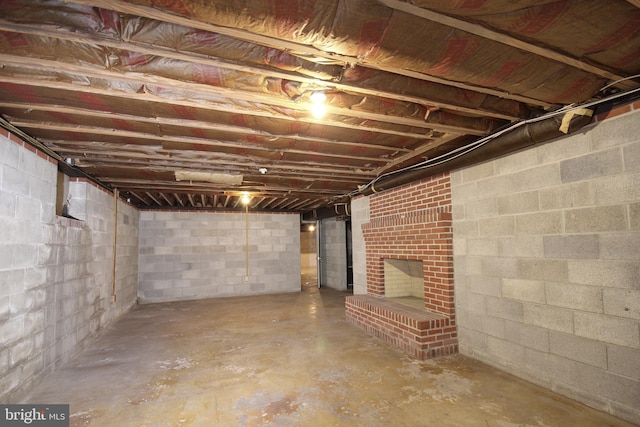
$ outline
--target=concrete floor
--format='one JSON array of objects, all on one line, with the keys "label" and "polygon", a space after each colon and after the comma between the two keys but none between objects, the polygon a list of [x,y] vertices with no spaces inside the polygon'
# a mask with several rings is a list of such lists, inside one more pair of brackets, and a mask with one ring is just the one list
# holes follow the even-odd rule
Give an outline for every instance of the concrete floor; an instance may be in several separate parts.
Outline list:
[{"label": "concrete floor", "polygon": [[307,279],[301,293],[158,304],[138,306],[95,340],[83,353],[49,377],[24,401],[31,403],[70,403],[71,426],[483,426],[599,426],[631,426],[625,422],[589,408],[460,355],[425,361],[412,360],[401,352],[344,322],[344,292],[327,289],[318,290],[313,281]]}]

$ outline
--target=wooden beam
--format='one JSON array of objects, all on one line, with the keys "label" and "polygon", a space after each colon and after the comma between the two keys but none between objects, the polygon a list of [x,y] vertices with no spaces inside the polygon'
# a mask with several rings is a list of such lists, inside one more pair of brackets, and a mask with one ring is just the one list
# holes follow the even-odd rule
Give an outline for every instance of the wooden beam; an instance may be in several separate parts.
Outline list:
[{"label": "wooden beam", "polygon": [[145,199],[143,198],[135,192],[131,191],[129,191],[130,194],[139,200],[143,203],[148,206],[150,206],[149,202]]},{"label": "wooden beam", "polygon": [[[193,137],[169,137],[162,135],[157,135],[140,132],[75,125],[39,122],[33,122],[13,119],[11,122],[15,127],[31,129],[32,128],[40,130],[45,129],[63,132],[67,132],[106,136],[112,137],[114,136],[167,142],[171,141],[179,143],[201,145],[225,147],[231,147],[259,151],[308,155],[312,152],[315,157],[337,158],[368,162],[387,163],[391,160],[387,158],[381,157],[356,156],[341,154],[336,154],[320,150],[315,151],[286,148],[271,149],[256,145],[250,145],[225,141],[214,141]],[[217,153],[221,157],[248,159],[253,157],[245,155],[236,155],[225,153]],[[263,160],[256,156],[252,158],[257,161]]]},{"label": "wooden beam", "polygon": [[[0,68],[0,77],[3,82],[30,86],[66,90],[82,93],[96,94],[120,98],[125,102],[130,99],[134,99],[147,102],[164,103],[174,105],[235,114],[245,114],[249,116],[264,117],[286,121],[293,121],[310,124],[320,124],[325,126],[399,136],[418,139],[427,139],[429,135],[422,133],[401,131],[394,129],[347,123],[334,120],[319,120],[308,117],[301,117],[295,118],[271,111],[252,110],[206,102],[198,102],[187,99],[165,98],[146,92],[117,92],[79,84],[72,84],[47,78],[39,78],[33,75],[28,78],[9,74],[4,69]],[[55,60],[50,65],[55,67]],[[45,74],[44,67],[41,71]],[[2,55],[0,55],[0,61],[2,61]],[[138,83],[145,87],[144,83]]]},{"label": "wooden beam", "polygon": [[[321,120],[310,118],[309,104],[296,102],[280,96],[275,96],[229,88],[198,83],[185,82],[156,75],[137,73],[120,73],[95,67],[60,62],[43,58],[27,57],[18,56],[6,53],[0,53],[0,62],[40,72],[49,72],[54,71],[109,80],[113,80],[136,84],[144,87],[148,85],[155,85],[199,94],[225,98],[229,100],[225,107],[216,104],[218,111],[232,110],[237,113],[241,110],[245,114],[282,118],[289,117],[276,112],[271,108],[256,108],[258,103],[304,113],[307,119],[295,118],[298,120],[327,125],[342,127],[346,125],[343,121],[332,119],[331,115],[364,119],[368,121],[384,123],[394,126],[402,125],[429,130],[434,130],[451,133],[456,132],[461,134],[484,135],[488,130],[482,131],[474,128],[453,126],[434,123],[428,123],[423,120],[412,117],[395,116],[327,105],[327,115]],[[253,104],[253,108],[245,108],[238,105],[237,101],[245,101]],[[380,129],[380,127],[360,125],[361,128]],[[24,73],[30,74],[28,70]]]},{"label": "wooden beam", "polygon": [[174,196],[176,200],[179,204],[179,205],[184,207],[185,205],[181,198],[177,193],[173,193]]},{"label": "wooden beam", "polygon": [[146,191],[145,194],[159,206],[162,206],[162,203],[151,194],[150,192]]},{"label": "wooden beam", "polygon": [[161,198],[165,200],[169,206],[174,206],[174,204],[163,192],[159,193]]},{"label": "wooden beam", "polygon": [[[123,120],[132,122],[149,123],[157,125],[169,125],[179,127],[184,127],[190,130],[196,128],[240,134],[244,134],[275,138],[290,139],[296,141],[318,143],[330,146],[343,146],[393,151],[404,151],[408,152],[412,150],[373,144],[335,140],[324,138],[313,138],[297,135],[276,134],[256,130],[251,128],[185,119],[176,119],[165,117],[150,117],[134,116],[126,114],[96,111],[79,108],[45,104],[29,104],[0,100],[0,106],[10,108],[78,115],[83,117],[112,119],[116,117]],[[241,143],[230,141],[217,141],[215,145],[243,148],[254,147],[255,145]]]}]

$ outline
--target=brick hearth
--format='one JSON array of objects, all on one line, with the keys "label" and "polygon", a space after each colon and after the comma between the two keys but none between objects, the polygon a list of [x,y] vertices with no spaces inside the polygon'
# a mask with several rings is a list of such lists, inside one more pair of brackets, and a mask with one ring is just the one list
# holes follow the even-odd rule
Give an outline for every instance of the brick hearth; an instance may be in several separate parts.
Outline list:
[{"label": "brick hearth", "polygon": [[[367,271],[367,295],[355,295],[347,298],[345,307],[347,321],[399,348],[414,357],[421,359],[455,353],[458,349],[455,316],[453,277],[451,207],[450,183],[448,174],[435,177],[370,196],[370,221],[362,226],[366,249]],[[425,287],[424,296],[424,310],[406,306],[384,298],[384,259],[422,260]]]}]

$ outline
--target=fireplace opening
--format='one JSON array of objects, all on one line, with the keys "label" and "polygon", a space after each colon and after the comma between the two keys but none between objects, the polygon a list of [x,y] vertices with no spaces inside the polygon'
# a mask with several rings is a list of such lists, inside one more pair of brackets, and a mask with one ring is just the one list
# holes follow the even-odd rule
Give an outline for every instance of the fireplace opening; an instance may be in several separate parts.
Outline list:
[{"label": "fireplace opening", "polygon": [[419,260],[384,259],[384,292],[385,298],[390,299],[396,302],[421,309],[425,309],[424,298],[424,283],[423,262]]}]

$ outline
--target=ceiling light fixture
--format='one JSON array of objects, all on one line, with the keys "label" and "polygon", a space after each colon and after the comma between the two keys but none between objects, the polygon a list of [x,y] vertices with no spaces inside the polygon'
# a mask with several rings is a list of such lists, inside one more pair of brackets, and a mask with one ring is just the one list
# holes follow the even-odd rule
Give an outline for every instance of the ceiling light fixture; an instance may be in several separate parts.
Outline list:
[{"label": "ceiling light fixture", "polygon": [[268,169],[264,167],[260,167],[258,170],[260,174],[266,174],[268,171]]},{"label": "ceiling light fixture", "polygon": [[326,100],[326,94],[322,91],[315,91],[310,95],[310,99],[312,103],[310,108],[312,113],[315,118],[322,118],[326,113],[326,106],[323,104]]},{"label": "ceiling light fixture", "polygon": [[241,198],[241,203],[246,206],[249,204],[250,200],[249,194],[247,192],[243,192]]}]

